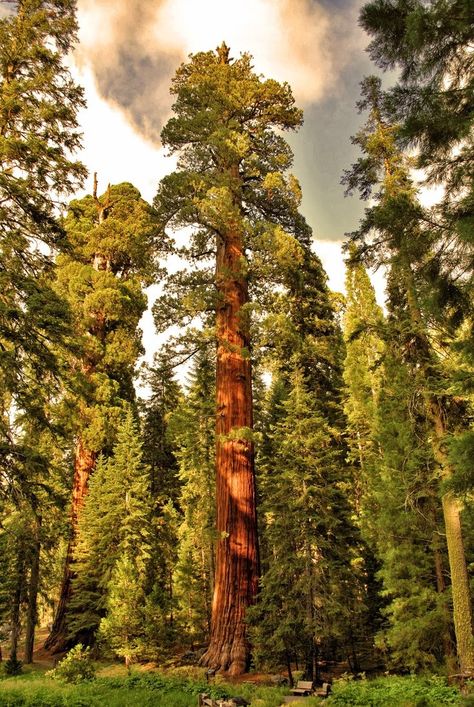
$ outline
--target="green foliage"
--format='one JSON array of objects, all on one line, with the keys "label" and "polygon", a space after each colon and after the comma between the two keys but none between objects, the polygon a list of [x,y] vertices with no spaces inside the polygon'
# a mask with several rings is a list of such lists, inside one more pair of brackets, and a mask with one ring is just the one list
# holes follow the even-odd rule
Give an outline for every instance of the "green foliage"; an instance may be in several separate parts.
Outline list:
[{"label": "green foliage", "polygon": [[75,1],[70,0],[47,2],[40,0],[19,0],[11,13],[4,14],[0,20],[0,128],[1,134],[0,167],[0,260],[1,264],[0,285],[2,296],[0,304],[0,397],[1,493],[21,493],[22,461],[35,456],[27,442],[17,440],[21,414],[45,427],[47,423],[44,407],[49,395],[58,391],[61,368],[57,353],[66,346],[70,332],[68,307],[51,286],[52,259],[51,250],[65,247],[65,233],[57,218],[58,206],[80,185],[86,169],[70,157],[80,144],[76,112],[84,105],[82,91],[72,79],[64,60],[76,39]]},{"label": "green foliage", "polygon": [[175,444],[181,492],[178,501],[181,511],[178,532],[178,546],[174,577],[174,587],[178,621],[189,644],[206,640],[209,631],[215,558],[215,431],[214,413],[215,405],[215,388],[214,357],[208,347],[202,349],[195,357],[188,381],[188,390],[169,422]]},{"label": "green foliage", "polygon": [[[252,635],[259,664],[277,665],[288,660],[295,654],[311,663],[315,643],[324,655],[332,645],[348,640],[348,626],[356,636],[360,610],[364,610],[360,597],[356,537],[356,533],[351,521],[347,496],[350,480],[344,472],[341,450],[328,423],[321,415],[319,401],[297,368],[289,380],[289,389],[274,423],[267,434],[271,448],[260,483],[264,524],[264,542],[268,555],[264,560],[266,569],[262,578],[262,588],[257,606],[251,610]],[[333,543],[337,533],[338,543]]]},{"label": "green foliage", "polygon": [[[385,586],[384,593],[389,602],[385,612],[391,623],[380,645],[391,644],[395,665],[409,665],[413,669],[450,656],[449,598],[444,577],[446,546],[440,539],[441,506],[439,496],[445,491],[439,479],[456,479],[445,450],[446,441],[469,425],[470,400],[452,395],[455,388],[451,352],[456,334],[449,322],[437,320],[430,303],[431,286],[426,278],[434,250],[440,247],[439,232],[432,227],[433,217],[421,207],[410,173],[411,160],[401,151],[396,127],[391,122],[380,79],[369,77],[362,82],[361,109],[370,111],[367,122],[354,139],[364,154],[343,179],[350,190],[357,187],[365,199],[373,192],[373,204],[367,209],[359,230],[352,235],[352,256],[377,266],[384,265],[387,269],[388,318],[383,330],[385,342],[380,393],[376,408],[376,424],[370,434],[380,450],[382,464],[374,463],[377,469],[371,494],[374,504],[367,509],[371,517],[375,508],[375,552],[382,565],[379,575]],[[468,647],[472,641],[468,621],[460,620],[456,607],[465,602],[462,612],[469,614],[469,593],[464,569],[463,539],[458,534],[456,552],[450,534],[449,555],[453,591],[456,634],[460,636],[466,626],[466,636],[457,643],[467,647],[460,661],[472,665]],[[442,642],[432,643],[436,624],[442,626]],[[394,8],[383,1],[366,7],[385,7],[391,12]],[[450,528],[444,514],[446,534]]]},{"label": "green foliage", "polygon": [[104,639],[116,655],[124,658],[127,666],[134,660],[145,653],[144,639],[145,635],[145,595],[142,579],[137,568],[137,563],[131,558],[129,549],[124,546],[124,553],[117,561],[113,570],[109,586],[106,607],[107,614],[101,621],[99,629],[99,639]]},{"label": "green foliage", "polygon": [[234,695],[240,695],[259,707],[280,707],[286,690],[273,687],[260,687],[249,684],[236,685],[218,684],[209,685],[205,680],[194,680],[154,673],[134,674],[129,677],[112,678],[98,677],[91,683],[83,682],[76,685],[71,685],[29,675],[22,678],[0,682],[0,705],[8,707],[98,707],[103,704],[112,707],[154,707],[159,704],[165,707],[188,707],[197,703],[197,695],[204,692],[216,699]]},{"label": "green foliage", "polygon": [[127,402],[135,399],[133,384],[134,369],[137,358],[143,351],[138,323],[146,307],[147,299],[141,288],[151,283],[159,272],[156,263],[158,247],[156,240],[157,226],[153,211],[131,184],[124,183],[112,186],[100,197],[87,196],[79,201],[72,201],[64,222],[71,245],[71,251],[58,257],[55,289],[68,303],[71,309],[75,334],[75,350],[68,362],[74,372],[70,384],[72,391],[63,400],[63,418],[73,434],[79,434],[85,448],[94,452],[110,452]]},{"label": "green foliage", "polygon": [[4,668],[5,674],[9,676],[14,676],[22,674],[22,669],[23,663],[18,659],[16,655],[11,655],[7,661],[5,661]]},{"label": "green foliage", "polygon": [[113,456],[107,460],[101,458],[91,479],[88,494],[80,517],[74,567],[76,571],[68,620],[68,626],[72,635],[79,635],[84,631],[95,631],[105,611],[109,584],[117,561],[125,554],[133,557],[143,585],[145,581],[148,564],[150,560],[152,503],[149,486],[149,472],[142,462],[142,451],[137,426],[130,411],[119,429]]},{"label": "green foliage", "polygon": [[385,677],[372,680],[353,680],[341,679],[334,682],[332,692],[327,704],[332,706],[355,705],[362,707],[384,707],[388,705],[395,707],[438,707],[438,705],[458,705],[462,703],[461,696],[457,688],[448,686],[443,678],[433,677],[424,678],[413,676],[407,677]]},{"label": "green foliage", "polygon": [[83,644],[76,644],[67,654],[54,669],[46,674],[54,679],[68,683],[76,684],[95,679],[95,668],[91,660],[89,647],[84,648]]},{"label": "green foliage", "polygon": [[[192,231],[184,246],[170,248],[191,266],[167,277],[166,293],[157,300],[154,310],[157,325],[160,330],[177,323],[188,325],[199,317],[208,325],[210,313],[215,312],[223,295],[220,281],[216,283],[214,261],[219,237],[226,234],[231,223],[242,234],[246,256],[239,266],[241,275],[248,283],[250,300],[258,304],[257,309],[264,307],[273,297],[272,284],[281,284],[285,266],[298,251],[300,242],[309,243],[310,231],[298,209],[302,197],[296,178],[286,174],[292,163],[291,149],[278,129],[295,129],[302,123],[302,112],[295,107],[290,86],[265,79],[253,73],[250,55],[246,54],[235,60],[221,61],[219,53],[208,52],[191,55],[189,62],[179,68],[173,81],[172,92],[176,97],[174,115],[162,131],[163,143],[173,152],[178,153],[178,170],[162,180],[154,204],[163,227],[173,229],[191,227]],[[242,311],[242,322],[254,318],[253,306]],[[191,350],[192,342],[187,342],[187,350]]]}]

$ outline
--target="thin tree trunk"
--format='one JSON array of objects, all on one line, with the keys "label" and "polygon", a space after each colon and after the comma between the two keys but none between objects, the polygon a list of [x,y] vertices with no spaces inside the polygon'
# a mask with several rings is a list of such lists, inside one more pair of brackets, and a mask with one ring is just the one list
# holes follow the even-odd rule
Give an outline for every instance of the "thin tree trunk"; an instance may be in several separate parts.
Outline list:
[{"label": "thin tree trunk", "polygon": [[[461,526],[459,504],[455,497],[449,492],[442,496],[442,507],[446,536],[452,588],[453,612],[457,654],[461,672],[467,675],[474,675],[474,646],[473,623],[469,581]],[[454,474],[445,451],[446,423],[446,415],[442,402],[432,393],[425,391],[426,409],[427,417],[432,425],[432,447],[434,457],[439,466],[444,479],[450,479]],[[418,303],[413,274],[407,258],[402,251],[402,270],[405,282],[410,315],[423,350],[420,357],[421,370],[428,380],[433,374],[431,345],[427,337]]]},{"label": "thin tree trunk", "polygon": [[474,674],[474,653],[472,615],[469,581],[467,570],[462,536],[459,505],[457,500],[450,492],[443,495],[442,500],[451,577],[453,604],[453,612],[458,659],[461,672],[467,676]]},{"label": "thin tree trunk", "polygon": [[40,556],[41,552],[41,526],[42,520],[41,516],[35,516],[34,543],[31,564],[28,598],[28,604],[26,625],[25,648],[24,661],[27,665],[33,662],[34,639],[37,620],[37,603],[39,584]]},{"label": "thin tree trunk", "polygon": [[285,653],[286,654],[287,674],[288,672],[289,686],[293,687],[294,684],[292,671],[291,666],[291,657],[290,653],[287,649]]},{"label": "thin tree trunk", "polygon": [[[10,627],[10,660],[17,660],[18,645],[21,627],[20,620],[20,613],[24,580],[24,557],[18,557],[16,584],[12,599]],[[24,549],[22,546],[19,551],[20,553],[24,553]]]},{"label": "thin tree trunk", "polygon": [[[446,591],[446,583],[443,568],[443,557],[440,545],[440,537],[436,530],[433,534],[433,540],[432,545],[434,557],[437,591],[440,595],[444,595]],[[454,656],[453,643],[451,639],[451,630],[450,632],[451,618],[447,605],[443,609],[443,613],[445,620],[445,625],[442,635],[443,647],[443,651],[447,664],[452,663]]]},{"label": "thin tree trunk", "polygon": [[242,265],[244,258],[242,234],[236,229],[218,239],[217,254],[217,286],[220,297],[217,314],[216,421],[217,444],[216,455],[216,492],[217,514],[216,520],[218,535],[214,591],[212,611],[210,644],[201,664],[233,675],[241,674],[249,668],[250,651],[245,622],[246,609],[255,602],[258,586],[259,570],[254,459],[251,369],[248,324],[243,306],[248,302],[248,288]]},{"label": "thin tree trunk", "polygon": [[87,492],[88,482],[94,468],[97,454],[85,448],[80,438],[76,447],[71,514],[71,526],[72,534],[68,545],[59,600],[51,631],[45,642],[44,647],[54,653],[62,652],[68,648],[70,644],[68,637],[66,621],[68,608],[71,597],[74,573],[71,566],[73,558],[78,526],[78,517]]}]

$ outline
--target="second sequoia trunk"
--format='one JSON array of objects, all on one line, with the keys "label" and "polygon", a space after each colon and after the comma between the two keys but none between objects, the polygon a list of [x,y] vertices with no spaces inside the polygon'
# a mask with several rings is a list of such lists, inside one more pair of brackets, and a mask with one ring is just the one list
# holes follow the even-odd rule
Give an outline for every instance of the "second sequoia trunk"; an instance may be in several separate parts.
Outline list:
[{"label": "second sequoia trunk", "polygon": [[254,603],[258,589],[259,561],[257,531],[254,459],[251,368],[248,326],[245,305],[248,301],[248,288],[242,265],[244,258],[241,233],[231,232],[219,243],[217,251],[217,287],[221,299],[217,310],[216,431],[217,437],[216,470],[217,527],[218,537],[215,584],[213,601],[210,644],[202,663],[235,676],[249,668],[250,649],[246,633],[245,615],[247,607]]},{"label": "second sequoia trunk", "polygon": [[68,544],[60,593],[59,601],[56,611],[51,631],[45,642],[44,647],[54,653],[62,652],[69,647],[68,635],[66,622],[67,618],[67,612],[71,596],[72,582],[74,575],[71,565],[73,561],[74,549],[77,533],[79,513],[84,501],[87,490],[88,482],[94,468],[97,455],[84,448],[80,438],[76,447],[71,515],[71,537]]}]

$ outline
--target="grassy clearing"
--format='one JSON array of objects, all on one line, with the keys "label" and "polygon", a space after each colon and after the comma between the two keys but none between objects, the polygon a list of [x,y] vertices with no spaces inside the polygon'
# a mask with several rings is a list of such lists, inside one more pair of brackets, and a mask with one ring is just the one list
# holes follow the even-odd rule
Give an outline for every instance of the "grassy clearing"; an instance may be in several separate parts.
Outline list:
[{"label": "grassy clearing", "polygon": [[210,685],[201,679],[192,678],[187,674],[176,674],[164,675],[158,672],[137,671],[129,677],[124,675],[124,671],[116,666],[108,666],[98,671],[98,677],[93,681],[76,685],[66,685],[44,675],[44,670],[33,669],[17,677],[1,677],[0,682],[0,707],[7,707],[160,707],[196,707],[198,692],[210,692],[215,698],[233,695],[239,695],[249,700],[253,707],[280,707],[286,690],[272,687],[261,687],[248,684],[231,685],[218,681]]},{"label": "grassy clearing", "polygon": [[[0,707],[196,707],[198,692],[210,692],[215,698],[234,695],[242,696],[251,702],[252,707],[279,707],[289,689],[255,685],[248,683],[229,684],[218,679],[211,685],[206,684],[202,669],[188,668],[172,670],[166,673],[137,667],[131,676],[127,676],[122,666],[97,664],[98,676],[94,681],[77,685],[66,685],[47,677],[41,667],[27,668],[24,674],[14,678],[2,676],[0,680]],[[439,707],[443,705],[456,705],[466,707],[474,707],[474,696],[463,698],[458,689],[447,685],[444,679],[437,677],[399,677],[394,676],[367,680],[339,680],[334,683],[332,696],[323,702],[313,698],[305,698],[300,704],[310,707],[323,704],[328,707],[340,707],[352,705],[356,707]]]}]

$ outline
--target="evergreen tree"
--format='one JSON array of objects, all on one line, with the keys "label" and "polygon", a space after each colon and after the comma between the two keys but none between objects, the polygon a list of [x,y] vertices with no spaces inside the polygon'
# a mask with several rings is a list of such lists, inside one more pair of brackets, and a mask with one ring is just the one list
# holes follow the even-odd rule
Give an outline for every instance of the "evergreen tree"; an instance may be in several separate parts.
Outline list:
[{"label": "evergreen tree", "polygon": [[116,444],[111,457],[107,459],[100,457],[97,467],[90,480],[90,486],[79,520],[70,606],[68,614],[68,628],[71,636],[78,640],[86,639],[90,642],[106,612],[108,593],[115,566],[120,558],[128,557],[140,579],[142,593],[146,590],[146,580],[151,554],[152,504],[149,473],[142,460],[142,450],[137,427],[130,410],[118,431]]},{"label": "evergreen tree", "polygon": [[306,382],[301,370],[297,369],[290,375],[288,395],[282,403],[282,414],[270,434],[273,445],[266,472],[260,482],[262,486],[265,543],[268,547],[267,569],[262,578],[262,591],[256,609],[252,612],[257,655],[282,659],[289,665],[295,654],[305,662],[307,678],[317,678],[317,656],[330,656],[336,643],[350,651],[351,630],[356,631],[358,599],[355,595],[361,583],[351,565],[356,564],[358,549],[348,503],[349,479],[344,477],[344,469],[338,445],[334,443],[334,431],[319,412],[320,402]]},{"label": "evergreen tree", "polygon": [[215,361],[207,345],[195,356],[188,380],[188,391],[171,420],[179,471],[180,491],[178,502],[181,513],[178,535],[179,542],[174,579],[178,622],[183,633],[192,646],[208,640],[210,634],[211,608],[215,576],[215,546],[217,541],[215,528]]},{"label": "evergreen tree", "polygon": [[67,301],[71,309],[75,333],[74,350],[68,361],[73,373],[62,404],[71,436],[75,438],[75,450],[71,518],[71,538],[66,559],[59,603],[51,633],[44,646],[57,651],[64,649],[66,638],[66,617],[70,598],[72,574],[70,565],[73,557],[78,518],[99,452],[110,453],[118,425],[124,410],[135,397],[133,385],[134,366],[142,350],[141,337],[138,322],[146,307],[146,298],[141,287],[151,284],[158,271],[156,261],[156,224],[152,210],[132,185],[127,183],[110,187],[103,196],[97,197],[97,183],[95,179],[93,195],[71,203],[65,222],[71,246],[70,253],[58,256],[55,288]]},{"label": "evergreen tree", "polygon": [[450,658],[452,652],[450,632],[451,622],[445,578],[447,567],[446,549],[437,494],[437,481],[422,393],[416,373],[401,355],[400,343],[394,336],[390,315],[387,328],[392,339],[386,343],[381,381],[382,387],[378,402],[375,440],[380,450],[377,472],[371,479],[371,501],[365,510],[371,516],[369,539],[380,562],[379,576],[386,605],[382,611],[389,621],[379,633],[377,640],[390,664],[400,669],[416,670],[426,668]]},{"label": "evergreen tree", "polygon": [[[254,615],[257,655],[265,656],[265,646],[272,645],[274,659],[278,656],[289,665],[294,652],[305,661],[307,678],[317,676],[317,656],[328,655],[336,645],[345,650],[356,666],[355,646],[361,635],[364,595],[361,572],[351,570],[351,563],[360,551],[360,542],[351,520],[352,468],[346,463],[347,451],[344,439],[345,421],[342,405],[342,359],[344,348],[336,312],[320,261],[308,248],[302,248],[302,264],[290,259],[284,269],[285,290],[280,292],[265,326],[268,361],[273,368],[275,379],[269,394],[269,408],[263,432],[263,442],[258,456],[259,484],[262,501],[263,572],[261,596]],[[335,588],[352,585],[360,591],[348,592],[345,600]],[[343,553],[332,552],[332,534],[345,549]],[[289,504],[291,521],[283,510],[283,503]],[[350,614],[351,631],[346,631]]]},{"label": "evergreen tree", "polygon": [[175,114],[162,131],[163,143],[178,155],[178,170],[162,180],[155,202],[164,227],[192,227],[191,239],[178,253],[192,264],[192,270],[180,272],[168,279],[167,295],[158,303],[157,314],[161,327],[178,320],[187,324],[200,315],[215,311],[216,342],[217,520],[218,543],[210,645],[202,663],[238,675],[249,665],[249,648],[245,626],[245,609],[254,602],[258,585],[259,563],[255,501],[251,368],[250,302],[279,282],[278,260],[296,247],[296,240],[309,241],[309,229],[297,210],[301,194],[295,178],[284,176],[292,161],[291,149],[276,129],[293,129],[301,125],[301,112],[295,107],[289,86],[254,75],[248,54],[234,61],[229,58],[229,50],[224,44],[215,52],[196,54],[178,70],[171,88],[176,97]]},{"label": "evergreen tree", "polygon": [[175,380],[173,367],[165,352],[160,355],[156,355],[152,366],[146,369],[143,378],[151,393],[149,398],[142,403],[143,431],[143,448],[144,460],[150,469],[153,497],[165,504],[171,497],[174,501],[178,496],[180,487],[177,471],[177,464],[175,454],[175,442],[169,428],[170,419],[180,402],[181,396],[180,386]]},{"label": "evergreen tree", "polygon": [[[7,15],[0,18],[0,131],[2,138],[0,161],[0,230],[1,234],[0,317],[1,457],[0,468],[2,493],[11,489],[15,492],[23,474],[18,462],[29,454],[29,446],[20,444],[21,431],[11,425],[9,412],[11,408],[45,424],[44,401],[57,386],[60,369],[56,354],[64,345],[69,331],[67,307],[52,287],[49,277],[53,266],[51,250],[65,248],[65,233],[58,220],[58,209],[62,200],[72,193],[85,175],[85,168],[70,157],[78,147],[77,112],[84,104],[81,90],[73,81],[63,59],[74,44],[77,27],[74,1],[19,0]],[[38,385],[47,378],[49,385]]]},{"label": "evergreen tree", "polygon": [[[381,386],[381,368],[383,360],[385,330],[383,313],[376,302],[374,290],[367,272],[362,263],[349,257],[346,274],[346,306],[344,316],[344,335],[346,346],[346,355],[344,363],[344,380],[347,390],[345,408],[350,436],[351,457],[358,466],[359,474],[357,493],[357,502],[360,507],[364,496],[370,495],[371,480],[376,472],[377,464],[381,456],[376,441],[376,416]],[[355,248],[351,248],[351,257],[356,258]]]},{"label": "evergreen tree", "polygon": [[[455,399],[450,393],[449,371],[437,354],[430,325],[430,310],[424,307],[422,274],[424,265],[431,256],[423,239],[423,212],[416,198],[416,192],[410,179],[406,162],[395,142],[395,129],[384,118],[379,79],[371,77],[363,81],[363,98],[358,107],[371,110],[367,126],[354,138],[365,154],[345,176],[349,190],[357,186],[363,195],[368,195],[375,185],[379,186],[375,205],[367,210],[364,221],[354,239],[362,243],[361,248],[374,262],[388,266],[392,280],[397,284],[397,338],[406,362],[410,366],[423,399],[424,415],[428,424],[432,456],[435,462],[439,481],[448,481],[456,475],[445,449],[446,436],[465,424],[467,400]],[[469,674],[474,667],[470,595],[465,555],[462,538],[459,500],[452,491],[441,483],[439,487],[446,533],[452,588],[454,621],[458,655],[461,671]],[[449,331],[445,329],[442,334],[449,340]],[[378,236],[370,243],[369,239],[375,232]]]},{"label": "evergreen tree", "polygon": [[123,657],[128,670],[133,660],[143,654],[143,644],[145,636],[145,596],[143,588],[143,581],[134,558],[130,556],[129,552],[125,551],[116,562],[110,582],[106,606],[107,614],[100,622],[99,634],[109,645],[117,656]]}]

